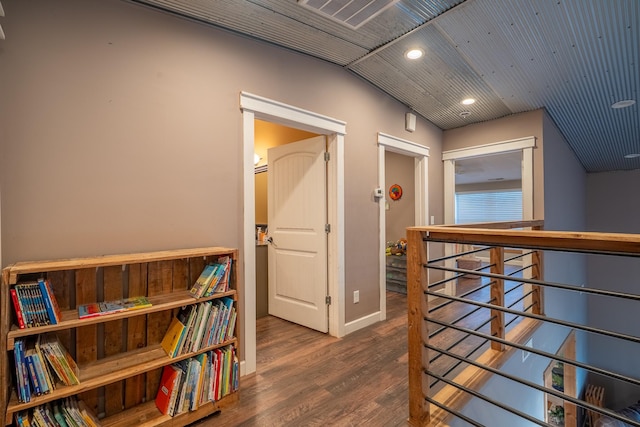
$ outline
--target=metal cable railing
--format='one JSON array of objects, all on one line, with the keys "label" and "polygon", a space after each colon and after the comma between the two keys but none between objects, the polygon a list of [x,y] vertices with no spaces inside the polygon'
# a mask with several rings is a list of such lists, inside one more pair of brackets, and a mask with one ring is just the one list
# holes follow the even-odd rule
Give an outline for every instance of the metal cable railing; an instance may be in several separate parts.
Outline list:
[{"label": "metal cable railing", "polygon": [[[633,346],[640,344],[640,337],[626,331],[599,327],[571,317],[558,316],[556,305],[550,306],[553,315],[546,314],[545,291],[590,298],[606,298],[631,304],[640,302],[640,295],[630,292],[544,280],[542,258],[544,251],[572,253],[640,257],[640,236],[620,236],[601,233],[569,233],[514,230],[480,230],[440,227],[408,228],[409,251],[408,258],[409,361],[410,425],[430,425],[431,413],[438,422],[453,417],[472,425],[495,425],[474,417],[474,412],[465,412],[465,405],[475,400],[506,414],[538,425],[576,427],[588,413],[640,427],[640,423],[585,396],[586,381],[599,378],[636,389],[640,400],[640,380],[631,373],[589,363],[576,349],[576,340],[597,337]],[[495,377],[527,389],[528,399],[536,399],[536,392],[544,397],[545,407],[535,411],[512,402],[502,401],[481,387],[490,379]],[[540,375],[541,384],[500,368],[516,351],[523,352],[522,362],[531,355],[549,365]],[[527,339],[543,326],[561,338],[562,344],[558,350],[534,347]],[[428,246],[434,242],[473,245],[477,248],[453,254],[439,249],[436,257],[430,260]],[[478,266],[461,268],[452,264],[463,254],[468,262],[470,254],[489,253]],[[460,288],[462,281],[464,290],[451,294],[442,292],[441,286],[447,284],[453,289]],[[557,381],[557,367],[564,371],[561,388],[550,382]],[[436,272],[438,278],[431,283],[428,277]]]}]

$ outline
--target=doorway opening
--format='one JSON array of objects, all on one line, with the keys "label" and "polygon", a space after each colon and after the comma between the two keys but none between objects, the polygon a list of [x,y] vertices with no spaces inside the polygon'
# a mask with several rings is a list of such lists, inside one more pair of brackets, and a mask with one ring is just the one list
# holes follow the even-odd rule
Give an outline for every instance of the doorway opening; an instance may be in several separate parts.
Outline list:
[{"label": "doorway opening", "polygon": [[242,271],[244,284],[241,301],[243,313],[242,320],[243,339],[241,343],[241,370],[242,376],[256,371],[256,255],[255,174],[254,162],[255,156],[255,119],[321,135],[325,135],[327,139],[327,149],[330,159],[327,171],[327,193],[328,221],[332,230],[327,236],[328,259],[327,274],[328,289],[331,300],[328,313],[330,335],[340,337],[345,334],[344,291],[344,137],[346,131],[346,124],[338,120],[245,92],[240,93],[240,106],[242,113],[243,141],[243,238],[244,260]]},{"label": "doorway opening", "polygon": [[429,224],[428,211],[428,164],[429,148],[419,144],[382,133],[378,133],[378,188],[380,192],[378,196],[379,209],[380,263],[379,281],[380,285],[380,313],[379,320],[386,320],[386,297],[387,257],[386,253],[387,239],[392,237],[387,235],[387,203],[391,204],[389,192],[390,186],[397,183],[387,182],[386,174],[387,164],[387,153],[391,153],[390,157],[397,155],[409,157],[412,159],[407,163],[411,168],[409,175],[413,177],[412,187],[413,209],[413,225],[420,226]]},{"label": "doorway opening", "polygon": [[[496,199],[501,200],[508,196],[522,198],[518,207],[521,220],[533,220],[533,150],[535,146],[535,136],[522,138],[443,152],[442,157],[444,164],[444,202],[445,224],[452,224],[467,221],[457,212],[456,201],[460,203],[464,197],[465,190],[470,197],[467,201],[478,200],[483,203]],[[456,281],[451,280],[446,285],[448,294],[456,295]],[[445,256],[452,256],[457,250],[451,245],[445,245]],[[498,217],[486,217],[481,222],[503,220]],[[449,267],[453,267],[453,259],[449,259],[444,262]],[[526,266],[531,263],[528,255],[523,260]],[[480,206],[477,211],[489,212],[489,210]],[[447,272],[446,277],[451,278],[453,273]],[[526,271],[524,276],[529,275],[531,271]],[[470,218],[469,222],[478,222]]]}]

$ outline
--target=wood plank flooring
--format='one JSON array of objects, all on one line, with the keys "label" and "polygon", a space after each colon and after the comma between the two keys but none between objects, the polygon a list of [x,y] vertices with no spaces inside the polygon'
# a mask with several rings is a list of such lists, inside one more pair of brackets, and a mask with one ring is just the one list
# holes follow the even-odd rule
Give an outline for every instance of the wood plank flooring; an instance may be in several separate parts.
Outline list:
[{"label": "wood plank flooring", "polygon": [[[407,352],[407,308],[406,295],[387,291],[387,320],[373,325],[338,339],[271,316],[260,318],[257,322],[257,373],[242,378],[239,403],[193,425],[198,427],[229,426],[373,426],[406,426],[408,417]],[[438,318],[451,321],[472,310],[474,306],[463,303],[453,303],[439,310]],[[447,347],[464,333],[448,330],[430,340],[436,347]],[[482,309],[466,318],[460,325],[471,328],[481,326],[490,315],[487,309]],[[476,337],[471,337],[458,344],[452,351],[457,354],[467,354],[483,341]],[[455,359],[444,356],[430,365],[430,370],[443,374],[455,365]],[[460,283],[458,294],[477,288],[489,281],[485,278]],[[483,288],[468,297],[480,301],[489,301],[489,288]],[[514,302],[522,292],[514,292],[507,296],[507,304]],[[445,301],[438,299],[431,304],[435,307]],[[507,282],[508,289],[515,283]],[[450,374],[455,374],[463,365]],[[489,330],[487,325],[481,331]]]},{"label": "wood plank flooring", "polygon": [[363,329],[338,339],[271,316],[257,319],[257,373],[242,378],[239,403],[192,425],[201,427],[212,426],[405,426],[408,417],[406,295],[387,292],[387,320]]}]

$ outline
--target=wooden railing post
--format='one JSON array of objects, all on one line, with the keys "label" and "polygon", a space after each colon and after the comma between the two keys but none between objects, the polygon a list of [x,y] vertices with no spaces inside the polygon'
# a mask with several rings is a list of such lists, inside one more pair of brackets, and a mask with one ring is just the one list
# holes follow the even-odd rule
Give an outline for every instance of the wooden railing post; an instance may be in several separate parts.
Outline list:
[{"label": "wooden railing post", "polygon": [[[491,335],[498,338],[505,339],[505,332],[504,311],[493,309],[491,311]],[[490,257],[491,273],[502,275],[504,274],[504,248],[500,247],[492,247],[490,250]],[[492,284],[490,290],[492,304],[500,307],[504,307],[505,294],[504,285],[504,280],[500,278],[492,278]],[[504,351],[505,345],[502,343],[491,341],[491,349],[498,351]]]},{"label": "wooden railing post", "polygon": [[409,424],[413,426],[427,426],[430,421],[429,405],[425,398],[428,392],[428,378],[426,374],[428,367],[428,352],[424,345],[428,339],[428,330],[425,315],[428,310],[428,297],[423,293],[428,286],[428,275],[424,266],[427,260],[427,245],[423,240],[421,230],[408,228],[407,233],[407,290],[408,312],[408,341],[409,409]]},{"label": "wooden railing post", "polygon": [[[532,296],[531,301],[533,314],[544,315],[543,296],[543,287],[538,285],[532,285]],[[534,251],[532,254],[532,279],[543,280],[543,268],[542,251]]]}]

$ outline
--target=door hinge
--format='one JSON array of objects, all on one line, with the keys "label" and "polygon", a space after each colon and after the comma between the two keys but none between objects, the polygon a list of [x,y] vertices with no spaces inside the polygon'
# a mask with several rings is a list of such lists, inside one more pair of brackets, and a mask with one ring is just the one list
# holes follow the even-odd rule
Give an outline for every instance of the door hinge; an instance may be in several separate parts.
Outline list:
[{"label": "door hinge", "polygon": [[324,152],[324,159],[327,163],[330,159],[330,153],[328,152]]},{"label": "door hinge", "polygon": [[325,297],[325,301],[327,305],[330,305],[331,303],[331,295],[330,297],[329,295]]},{"label": "door hinge", "polygon": [[329,224],[325,224],[325,233],[330,233],[331,231],[331,225]]}]

